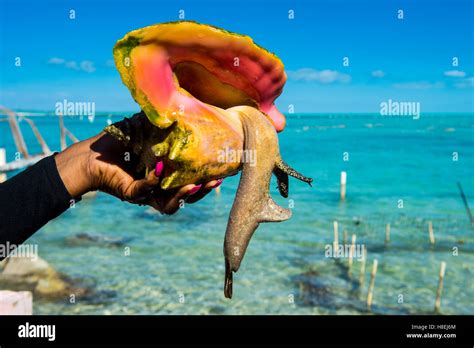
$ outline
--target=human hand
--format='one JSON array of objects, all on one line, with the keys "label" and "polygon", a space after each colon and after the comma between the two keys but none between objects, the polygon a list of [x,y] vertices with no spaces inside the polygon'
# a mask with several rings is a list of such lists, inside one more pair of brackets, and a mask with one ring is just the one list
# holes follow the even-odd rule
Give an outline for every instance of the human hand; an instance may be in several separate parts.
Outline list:
[{"label": "human hand", "polygon": [[100,190],[132,203],[150,205],[162,213],[167,214],[174,214],[184,202],[193,203],[201,199],[213,189],[220,185],[223,180],[213,180],[205,184],[199,185],[190,184],[177,189],[163,190],[159,187],[160,175],[163,170],[163,162],[158,162],[155,171],[149,173],[147,177],[142,179],[137,179],[132,176],[133,168],[133,161],[127,160],[127,149],[116,139],[104,132],[94,137],[75,144],[58,154],[55,158],[59,173],[68,191],[72,197],[80,196],[89,191]]}]

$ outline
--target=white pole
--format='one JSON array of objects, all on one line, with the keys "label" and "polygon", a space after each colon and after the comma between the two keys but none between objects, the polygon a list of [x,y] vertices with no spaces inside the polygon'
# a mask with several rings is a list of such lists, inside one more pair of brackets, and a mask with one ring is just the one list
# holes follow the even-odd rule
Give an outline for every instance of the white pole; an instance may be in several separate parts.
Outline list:
[{"label": "white pole", "polygon": [[341,171],[340,176],[340,198],[343,202],[345,200],[346,196],[346,188],[347,178],[347,174],[345,171]]},{"label": "white pole", "polygon": [[373,264],[370,281],[368,293],[367,304],[369,312],[371,309],[372,304],[373,300],[373,293],[375,285],[375,280],[377,269],[378,264],[378,260],[376,259],[374,259]]},{"label": "white pole", "polygon": [[446,268],[446,262],[442,261],[440,267],[439,278],[439,282],[436,295],[435,306],[435,312],[440,312],[441,302],[441,296],[443,287],[444,279]]},{"label": "white pole", "polygon": [[[0,166],[6,164],[6,151],[4,148],[0,148]],[[0,173],[0,183],[1,183],[7,180],[7,175],[4,173]]]},{"label": "white pole", "polygon": [[336,221],[333,222],[334,230],[334,241],[333,246],[334,250],[333,251],[333,255],[338,255],[338,250],[339,246],[338,241],[338,222]]},{"label": "white pole", "polygon": [[356,236],[355,234],[352,234],[352,241],[351,246],[349,252],[348,269],[348,271],[349,275],[350,275],[352,268],[354,254],[355,250]]},{"label": "white pole", "polygon": [[435,243],[435,239],[434,234],[432,221],[429,221],[428,224],[429,232],[429,236],[430,242],[433,246]]},{"label": "white pole", "polygon": [[387,245],[390,241],[390,223],[387,223],[386,225],[385,238],[385,242]]},{"label": "white pole", "polygon": [[365,278],[365,272],[367,253],[366,249],[364,246],[363,251],[362,261],[361,265],[359,279],[359,284],[362,286],[364,282]]}]

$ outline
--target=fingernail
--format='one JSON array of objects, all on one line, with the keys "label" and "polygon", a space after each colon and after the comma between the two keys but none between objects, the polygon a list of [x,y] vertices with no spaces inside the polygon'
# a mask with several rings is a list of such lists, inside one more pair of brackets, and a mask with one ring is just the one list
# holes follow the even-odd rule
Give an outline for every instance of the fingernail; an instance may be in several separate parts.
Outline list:
[{"label": "fingernail", "polygon": [[200,185],[197,185],[193,188],[190,190],[188,194],[191,195],[192,195],[198,192],[202,186],[202,184],[198,184]]},{"label": "fingernail", "polygon": [[161,174],[164,166],[162,161],[160,161],[156,164],[155,171],[155,176],[159,177]]},{"label": "fingernail", "polygon": [[218,187],[222,184],[223,180],[222,178],[220,179],[218,179],[216,184],[211,187],[211,189],[214,189]]}]

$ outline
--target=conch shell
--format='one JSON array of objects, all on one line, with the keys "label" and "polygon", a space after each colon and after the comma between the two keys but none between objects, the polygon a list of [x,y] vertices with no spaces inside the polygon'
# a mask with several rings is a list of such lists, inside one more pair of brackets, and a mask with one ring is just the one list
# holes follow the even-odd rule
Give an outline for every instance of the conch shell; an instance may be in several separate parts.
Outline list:
[{"label": "conch shell", "polygon": [[[109,126],[104,129],[128,146],[141,158],[136,169],[137,173],[152,170],[158,161],[164,161],[164,173],[160,184],[162,189],[170,189],[193,183],[197,184],[236,174],[239,170],[243,170],[238,190],[230,216],[225,239],[224,250],[226,261],[225,296],[230,298],[232,294],[232,273],[238,270],[250,240],[260,222],[287,220],[291,216],[291,212],[278,206],[269,196],[268,189],[272,172],[277,176],[279,191],[284,197],[288,197],[288,174],[311,184],[312,179],[303,176],[284,163],[280,157],[277,134],[285,125],[285,117],[275,108],[274,101],[280,94],[286,79],[282,62],[273,54],[254,44],[250,37],[236,34],[214,27],[187,21],[154,25],[130,32],[114,46],[115,63],[123,81],[142,110],[139,114]],[[254,160],[248,162],[247,153],[253,155]]]},{"label": "conch shell", "polygon": [[254,44],[251,38],[210,26],[188,21],[183,21],[154,25],[133,31],[117,42],[113,50],[115,63],[122,79],[152,125],[167,131],[144,146],[151,149],[143,158],[142,165],[151,171],[158,158],[165,161],[165,172],[160,186],[164,189],[173,188],[192,183],[201,183],[237,173],[240,167],[240,156],[233,156],[235,161],[222,160],[223,154],[239,154],[243,146],[242,126],[236,113],[223,110],[233,106],[244,105],[252,106],[269,115],[278,131],[285,127],[285,118],[276,108],[273,102],[280,94],[286,79],[282,62],[274,55]]}]

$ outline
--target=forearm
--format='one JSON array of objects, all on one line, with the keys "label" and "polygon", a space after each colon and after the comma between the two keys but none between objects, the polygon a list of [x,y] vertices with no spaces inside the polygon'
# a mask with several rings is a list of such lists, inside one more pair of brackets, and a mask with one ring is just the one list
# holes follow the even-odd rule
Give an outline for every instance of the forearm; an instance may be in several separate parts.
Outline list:
[{"label": "forearm", "polygon": [[[6,246],[1,249],[6,250],[7,243],[11,246],[20,245],[34,233],[49,221],[57,217],[70,207],[72,198],[62,181],[57,169],[54,156],[49,156],[0,185],[0,245]],[[1,253],[0,259],[4,258],[8,255]]]},{"label": "forearm", "polygon": [[[84,194],[89,191],[94,189],[94,182],[90,173],[89,166],[90,160],[94,155],[91,149],[91,144],[99,138],[101,134],[75,144],[55,155],[47,157],[0,185],[0,245],[18,246],[49,221],[55,218],[64,212]],[[0,253],[0,260],[7,256]]]}]

